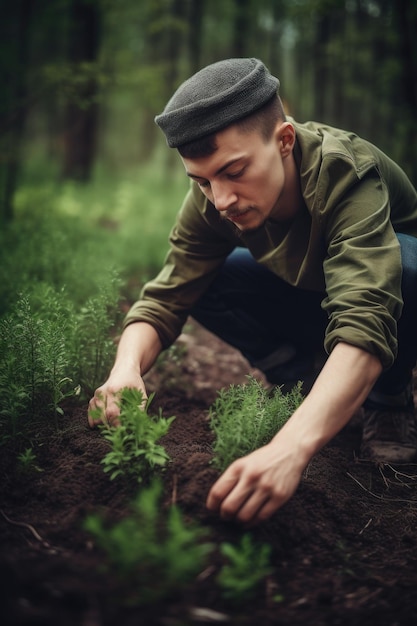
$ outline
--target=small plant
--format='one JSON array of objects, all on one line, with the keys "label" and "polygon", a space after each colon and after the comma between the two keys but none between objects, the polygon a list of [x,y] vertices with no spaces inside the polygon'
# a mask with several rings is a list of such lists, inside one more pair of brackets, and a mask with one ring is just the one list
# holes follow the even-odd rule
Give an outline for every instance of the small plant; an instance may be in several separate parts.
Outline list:
[{"label": "small plant", "polygon": [[116,274],[112,273],[104,283],[99,285],[97,293],[93,294],[75,315],[75,325],[72,345],[74,369],[73,377],[79,382],[83,393],[83,397],[91,397],[108,372],[114,359],[115,345],[113,337],[115,329],[118,325],[120,312],[118,307],[121,282]]},{"label": "small plant", "polygon": [[218,397],[210,408],[211,427],[216,437],[214,445],[214,457],[213,462],[217,468],[223,471],[236,459],[243,456],[268,443],[289,418],[302,401],[301,382],[289,394],[283,394],[280,388],[276,387],[271,395],[256,379],[250,377],[248,384],[234,385],[220,391]]},{"label": "small plant", "polygon": [[105,552],[108,568],[115,574],[122,585],[129,603],[136,605],[148,603],[179,592],[203,570],[206,565],[206,559],[212,548],[212,544],[203,541],[206,532],[198,526],[186,523],[180,510],[175,506],[170,507],[168,511],[163,511],[161,507],[162,484],[155,478],[150,486],[141,490],[132,504],[130,514],[109,528],[100,515],[92,514],[85,521],[84,526],[94,537],[98,546]]},{"label": "small plant", "polygon": [[161,444],[156,443],[168,432],[171,424],[176,417],[163,418],[160,410],[158,416],[152,416],[147,412],[154,395],[151,395],[144,405],[143,394],[139,389],[126,388],[121,391],[120,402],[120,425],[116,427],[106,424],[100,427],[105,439],[111,444],[111,449],[102,460],[105,472],[109,473],[111,481],[119,476],[129,476],[140,482],[156,467],[164,467],[170,458]]},{"label": "small plant", "polygon": [[19,469],[22,473],[27,474],[33,471],[42,472],[41,468],[36,464],[36,456],[32,448],[26,448],[23,452],[19,454],[17,458],[18,460]]},{"label": "small plant", "polygon": [[258,545],[253,542],[250,534],[243,534],[240,544],[236,545],[225,542],[221,544],[220,548],[222,555],[229,561],[222,568],[217,577],[217,582],[223,591],[224,597],[232,601],[243,601],[251,598],[256,591],[263,579],[273,572],[270,564],[271,548],[269,544]]}]

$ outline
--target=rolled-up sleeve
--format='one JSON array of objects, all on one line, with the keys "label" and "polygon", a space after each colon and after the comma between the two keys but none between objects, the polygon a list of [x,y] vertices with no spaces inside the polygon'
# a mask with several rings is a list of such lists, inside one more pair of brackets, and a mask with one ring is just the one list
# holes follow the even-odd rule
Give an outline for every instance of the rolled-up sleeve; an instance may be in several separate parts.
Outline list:
[{"label": "rolled-up sleeve", "polygon": [[327,296],[323,302],[323,307],[328,312],[329,322],[325,339],[325,348],[329,353],[339,341],[347,342],[362,348],[377,356],[385,369],[392,365],[397,351],[397,321],[401,314],[402,307],[401,284],[401,259],[399,243],[390,222],[389,194],[377,173],[374,169],[355,184],[338,203],[337,209],[333,210],[326,223],[327,255],[324,261],[324,272]]}]

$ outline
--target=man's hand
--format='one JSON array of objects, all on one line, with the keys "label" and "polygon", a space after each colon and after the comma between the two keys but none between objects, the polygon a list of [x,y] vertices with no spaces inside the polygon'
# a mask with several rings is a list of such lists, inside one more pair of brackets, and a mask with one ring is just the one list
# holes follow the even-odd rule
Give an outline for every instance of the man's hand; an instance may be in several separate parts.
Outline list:
[{"label": "man's hand", "polygon": [[274,439],[271,443],[232,463],[211,489],[207,501],[207,507],[214,512],[218,512],[224,520],[234,519],[249,526],[254,525],[267,519],[279,508],[292,497],[298,486],[304,468],[296,457],[292,458]]},{"label": "man's hand", "polygon": [[154,328],[145,322],[135,322],[125,328],[119,342],[115,363],[108,380],[96,390],[94,396],[89,402],[88,421],[91,428],[104,422],[115,426],[119,424],[119,394],[124,387],[140,389],[146,402],[147,395],[142,376],[147,372],[154,362],[162,348],[159,338]]},{"label": "man's hand", "polygon": [[365,400],[382,369],[378,358],[360,348],[341,342],[333,350],[309,394],[269,444],[232,463],[211,489],[207,501],[208,509],[219,513],[223,519],[234,519],[248,525],[253,525],[267,519],[295,493],[301,479],[302,473],[314,455],[342,429]]},{"label": "man's hand", "polygon": [[119,425],[119,417],[120,411],[119,407],[120,393],[123,388],[136,388],[142,391],[144,400],[146,402],[147,395],[145,386],[141,377],[135,372],[128,371],[124,372],[113,371],[108,380],[100,387],[95,392],[94,397],[89,401],[88,416],[89,427],[93,428],[101,423],[107,423],[114,426]]}]

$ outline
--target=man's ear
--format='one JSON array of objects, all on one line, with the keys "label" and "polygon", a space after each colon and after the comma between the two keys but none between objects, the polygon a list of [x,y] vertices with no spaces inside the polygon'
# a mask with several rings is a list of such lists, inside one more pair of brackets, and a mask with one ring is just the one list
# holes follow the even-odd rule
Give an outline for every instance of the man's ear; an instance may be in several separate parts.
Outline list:
[{"label": "man's ear", "polygon": [[280,122],[277,126],[275,130],[275,136],[278,143],[279,144],[282,157],[284,158],[291,154],[294,147],[296,135],[294,126],[289,122]]}]

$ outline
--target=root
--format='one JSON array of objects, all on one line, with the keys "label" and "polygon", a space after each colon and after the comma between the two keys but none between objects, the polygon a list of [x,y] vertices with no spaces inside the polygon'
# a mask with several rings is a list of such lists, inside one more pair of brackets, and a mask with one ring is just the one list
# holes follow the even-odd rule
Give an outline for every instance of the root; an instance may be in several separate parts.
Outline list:
[{"label": "root", "polygon": [[[353,480],[359,487],[373,497],[379,500],[379,501],[392,503],[393,502],[400,502],[409,504],[417,506],[416,500],[414,499],[387,497],[378,494],[372,491],[366,487],[356,478],[351,474],[347,471],[347,476]],[[383,481],[387,484],[386,480]]]}]

